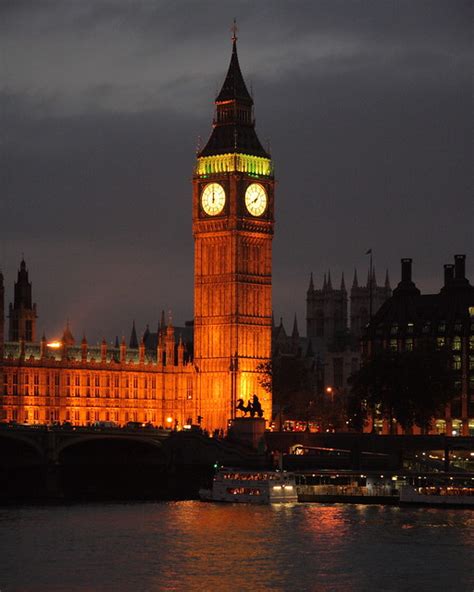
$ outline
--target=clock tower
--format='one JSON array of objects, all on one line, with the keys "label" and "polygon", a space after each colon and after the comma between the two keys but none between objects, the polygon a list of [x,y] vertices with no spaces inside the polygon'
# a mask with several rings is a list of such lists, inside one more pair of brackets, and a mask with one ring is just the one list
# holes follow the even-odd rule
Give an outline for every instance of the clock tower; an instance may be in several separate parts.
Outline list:
[{"label": "clock tower", "polygon": [[271,420],[271,396],[259,384],[258,366],[271,359],[272,291],[272,242],[274,222],[274,179],[271,158],[262,146],[256,134],[252,98],[247,89],[239,65],[234,33],[231,60],[225,81],[215,101],[215,114],[212,133],[206,145],[198,154],[193,179],[193,226],[195,262],[194,279],[194,361],[197,372],[199,405],[199,412],[203,419],[203,426],[209,429],[227,429],[228,420],[235,418],[238,398],[247,401],[256,393],[262,405],[265,419]]}]

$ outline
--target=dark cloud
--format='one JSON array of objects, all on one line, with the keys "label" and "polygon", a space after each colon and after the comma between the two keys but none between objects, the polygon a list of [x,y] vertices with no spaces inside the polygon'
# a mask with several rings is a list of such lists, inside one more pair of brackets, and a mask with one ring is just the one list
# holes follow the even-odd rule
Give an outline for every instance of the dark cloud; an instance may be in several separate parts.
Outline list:
[{"label": "dark cloud", "polygon": [[442,265],[456,252],[468,252],[468,269],[472,270],[472,148],[470,7],[468,2],[240,2],[231,6],[221,2],[114,2],[1,2],[0,7],[0,34],[5,63],[1,101],[4,170],[0,217],[0,261],[7,275],[8,298],[21,251],[25,251],[39,307],[41,327],[57,333],[68,316],[78,332],[85,330],[93,339],[127,331],[131,321],[156,323],[161,308],[173,309],[176,323],[192,317],[191,179],[197,136],[208,137],[214,93],[226,74],[230,50],[227,28],[235,15],[240,24],[239,53],[244,76],[254,87],[258,134],[265,144],[270,137],[278,180],[276,233],[274,245],[274,312],[289,319],[296,310],[304,327],[304,299],[309,271],[314,271],[318,282],[330,266],[335,279],[344,270],[349,283],[354,266],[365,267],[365,250],[372,246],[381,281],[383,268],[390,267],[394,281],[399,277],[398,260],[406,255],[415,258],[415,274],[422,289],[435,290],[440,286]]}]

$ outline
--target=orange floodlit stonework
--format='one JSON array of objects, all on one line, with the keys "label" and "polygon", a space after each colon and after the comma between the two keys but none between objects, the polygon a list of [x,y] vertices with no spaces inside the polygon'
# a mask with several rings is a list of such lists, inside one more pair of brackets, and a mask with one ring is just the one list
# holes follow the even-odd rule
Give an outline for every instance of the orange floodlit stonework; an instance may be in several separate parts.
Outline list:
[{"label": "orange floodlit stonework", "polygon": [[127,347],[125,340],[111,348],[105,341],[92,348],[85,339],[77,345],[68,325],[61,340],[36,340],[36,304],[32,304],[31,289],[26,264],[22,260],[15,288],[14,302],[10,305],[8,341],[4,334],[4,295],[3,278],[0,273],[0,420],[32,424],[67,422],[77,425],[99,422],[139,422],[172,428],[199,423],[209,430],[226,429],[239,399],[249,400],[255,393],[259,397],[266,419],[271,419],[271,396],[259,386],[257,366],[271,358],[272,304],[272,243],[274,220],[274,182],[272,161],[256,136],[252,100],[241,74],[234,37],[230,66],[222,88],[215,102],[216,110],[212,133],[205,147],[199,152],[193,180],[194,288],[194,333],[184,344],[170,322],[166,327],[163,320],[157,333]]}]

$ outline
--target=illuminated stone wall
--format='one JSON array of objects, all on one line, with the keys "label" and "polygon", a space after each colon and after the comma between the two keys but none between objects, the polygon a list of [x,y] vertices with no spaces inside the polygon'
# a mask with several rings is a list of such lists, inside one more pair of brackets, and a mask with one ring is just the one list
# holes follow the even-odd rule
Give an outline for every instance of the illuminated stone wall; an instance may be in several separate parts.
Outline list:
[{"label": "illuminated stone wall", "polygon": [[126,354],[123,361],[92,359],[83,360],[78,357],[57,359],[53,356],[6,357],[3,362],[3,383],[0,387],[0,419],[19,423],[40,424],[69,421],[74,425],[84,425],[98,421],[113,421],[121,425],[131,420],[165,427],[184,426],[190,419],[195,424],[197,420],[197,403],[195,389],[195,372],[192,364],[184,364],[179,356],[168,365],[159,364],[155,361],[144,360],[131,361]]}]

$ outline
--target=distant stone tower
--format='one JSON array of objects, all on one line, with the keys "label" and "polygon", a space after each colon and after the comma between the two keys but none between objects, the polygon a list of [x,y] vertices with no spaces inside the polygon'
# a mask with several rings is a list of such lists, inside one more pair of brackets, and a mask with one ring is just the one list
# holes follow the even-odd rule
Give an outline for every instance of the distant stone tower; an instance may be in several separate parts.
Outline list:
[{"label": "distant stone tower", "polygon": [[32,288],[31,283],[28,278],[28,273],[24,259],[22,259],[18,273],[18,277],[14,287],[14,302],[9,305],[9,340],[14,342],[22,340],[26,342],[34,342],[36,339],[36,321],[37,317],[36,304],[32,304]]},{"label": "distant stone tower", "polygon": [[366,286],[359,286],[357,274],[357,270],[355,270],[354,275],[350,298],[351,305],[350,318],[350,327],[352,335],[358,339],[361,337],[363,329],[367,326],[370,318],[370,314],[374,315],[385,301],[391,297],[392,293],[387,269],[384,286],[377,286],[375,268],[372,271],[372,282],[370,279],[370,271],[368,274]]},{"label": "distant stone tower", "polygon": [[341,280],[341,284],[339,290],[332,287],[331,275],[329,271],[327,277],[325,273],[323,284],[321,289],[315,289],[312,274],[311,275],[306,301],[307,305],[307,337],[310,338],[314,346],[318,349],[322,348],[325,349],[333,344],[336,340],[337,335],[347,330],[347,310],[348,306],[347,293],[343,274]]}]

